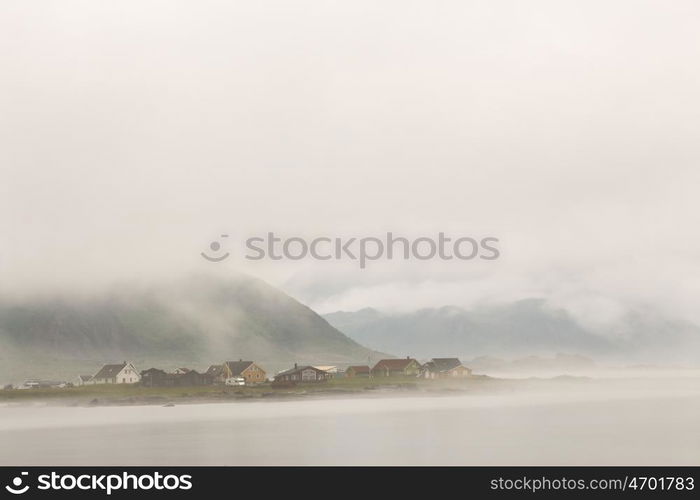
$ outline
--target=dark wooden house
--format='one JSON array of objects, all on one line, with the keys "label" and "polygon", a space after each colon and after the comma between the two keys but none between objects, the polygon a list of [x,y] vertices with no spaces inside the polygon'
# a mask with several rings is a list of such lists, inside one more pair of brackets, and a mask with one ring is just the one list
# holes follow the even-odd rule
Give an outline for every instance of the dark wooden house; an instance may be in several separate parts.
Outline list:
[{"label": "dark wooden house", "polygon": [[274,376],[274,381],[277,383],[312,383],[323,382],[333,377],[332,374],[314,367],[312,366],[299,366],[295,364],[294,368],[281,372]]}]

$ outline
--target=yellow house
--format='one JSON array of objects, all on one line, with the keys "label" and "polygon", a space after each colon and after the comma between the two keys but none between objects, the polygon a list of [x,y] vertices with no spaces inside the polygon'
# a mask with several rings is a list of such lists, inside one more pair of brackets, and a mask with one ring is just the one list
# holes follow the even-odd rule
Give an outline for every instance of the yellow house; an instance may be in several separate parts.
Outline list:
[{"label": "yellow house", "polygon": [[244,378],[246,383],[249,384],[261,383],[266,381],[266,372],[252,361],[246,361],[240,360],[238,361],[228,361],[224,363],[227,378],[236,377]]},{"label": "yellow house", "polygon": [[220,365],[211,365],[206,373],[212,380],[216,384],[225,384],[227,379],[234,378],[241,378],[245,379],[246,384],[252,384],[266,382],[266,372],[260,367],[252,361],[246,361],[240,360],[238,361],[227,361]]}]

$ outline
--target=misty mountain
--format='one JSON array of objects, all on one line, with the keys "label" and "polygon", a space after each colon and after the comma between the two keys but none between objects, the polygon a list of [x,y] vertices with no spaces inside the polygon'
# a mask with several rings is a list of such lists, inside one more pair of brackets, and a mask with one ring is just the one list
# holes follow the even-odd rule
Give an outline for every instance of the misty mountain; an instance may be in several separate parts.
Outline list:
[{"label": "misty mountain", "polygon": [[152,365],[170,367],[182,365],[200,368],[229,359],[254,359],[270,370],[277,370],[294,362],[321,363],[363,362],[372,353],[333,327],[312,310],[280,291],[259,280],[247,277],[228,279],[198,276],[155,287],[125,287],[88,296],[71,295],[0,300],[0,381],[28,377],[66,377],[84,372],[90,373],[102,362],[132,360],[142,369]]},{"label": "misty mountain", "polygon": [[401,355],[406,354],[422,357],[461,356],[467,359],[479,356],[500,356],[549,355],[563,352],[622,361],[634,361],[647,360],[680,362],[697,361],[700,344],[700,328],[688,322],[667,319],[649,312],[631,312],[620,321],[604,331],[594,331],[581,325],[565,310],[548,307],[543,299],[528,299],[505,305],[468,310],[451,306],[400,314],[388,314],[369,308],[353,312],[335,312],[324,316],[331,324],[357,341],[372,348]]}]

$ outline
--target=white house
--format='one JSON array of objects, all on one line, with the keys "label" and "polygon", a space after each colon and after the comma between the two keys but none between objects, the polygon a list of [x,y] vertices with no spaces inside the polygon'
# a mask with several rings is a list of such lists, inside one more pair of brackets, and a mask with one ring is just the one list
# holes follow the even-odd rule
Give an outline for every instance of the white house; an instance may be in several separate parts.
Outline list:
[{"label": "white house", "polygon": [[123,384],[136,383],[140,381],[140,375],[132,363],[131,363],[125,361],[119,364],[112,364],[104,365],[89,381],[90,384]]}]

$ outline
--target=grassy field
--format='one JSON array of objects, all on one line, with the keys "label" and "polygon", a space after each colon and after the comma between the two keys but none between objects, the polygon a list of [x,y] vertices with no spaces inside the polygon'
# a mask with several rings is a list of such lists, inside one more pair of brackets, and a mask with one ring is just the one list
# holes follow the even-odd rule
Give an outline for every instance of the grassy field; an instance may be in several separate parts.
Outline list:
[{"label": "grassy field", "polygon": [[478,377],[458,380],[428,380],[411,377],[380,377],[376,378],[337,378],[321,383],[300,384],[290,387],[276,387],[269,383],[252,386],[237,387],[216,385],[212,386],[172,387],[146,387],[138,385],[88,385],[80,387],[0,390],[0,402],[53,401],[71,404],[105,405],[112,404],[153,404],[173,402],[230,400],[275,397],[296,397],[327,394],[348,394],[382,390],[393,391],[432,390],[468,390],[486,380]]}]

